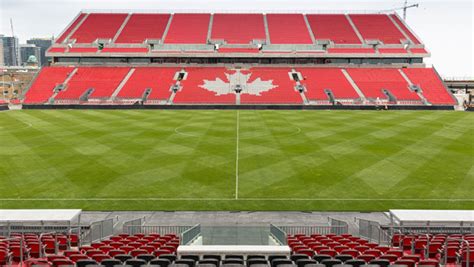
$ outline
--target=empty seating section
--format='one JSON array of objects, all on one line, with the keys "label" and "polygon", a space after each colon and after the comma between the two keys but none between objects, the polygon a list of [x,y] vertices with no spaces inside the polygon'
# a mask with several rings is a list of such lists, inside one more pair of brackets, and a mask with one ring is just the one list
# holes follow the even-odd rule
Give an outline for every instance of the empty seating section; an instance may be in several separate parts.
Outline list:
[{"label": "empty seating section", "polygon": [[400,19],[396,14],[391,14],[390,16],[401,29],[410,37],[411,41],[415,44],[421,44],[421,42],[416,37]]},{"label": "empty seating section", "polygon": [[[399,237],[396,245],[390,246],[383,246],[376,243],[372,243],[364,239],[347,234],[338,235],[332,234],[323,235],[319,234],[306,235],[302,234],[288,235],[287,241],[292,251],[292,258],[298,257],[297,266],[303,265],[303,258],[305,264],[310,263],[320,263],[327,267],[337,264],[346,264],[342,266],[357,266],[364,265],[385,267],[393,265],[399,266],[404,265],[408,267],[425,266],[439,267],[443,260],[442,250],[438,249],[443,248],[446,235],[432,236],[428,238],[424,235],[424,239],[420,237],[409,236],[406,238],[403,236]],[[467,257],[465,251],[460,242],[462,235],[458,240],[454,242],[456,249],[451,263],[459,263],[464,262]],[[434,243],[431,250],[428,245],[428,239]],[[430,251],[434,253],[427,253]]]},{"label": "empty seating section", "polygon": [[408,69],[403,69],[403,71],[414,85],[417,85],[421,88],[423,96],[432,104],[449,105],[454,105],[456,102],[452,96],[449,93],[442,81],[433,68],[406,68]]},{"label": "empty seating section", "polygon": [[264,19],[262,14],[214,14],[213,19],[211,35],[211,40],[217,40],[221,39],[230,44],[248,44],[252,42],[252,40],[265,40],[266,38],[264,23]]},{"label": "empty seating section", "polygon": [[56,43],[62,43],[68,37],[71,32],[83,19],[86,15],[86,13],[80,13],[70,26],[68,27],[56,41]]},{"label": "empty seating section", "polygon": [[[181,81],[182,88],[176,95],[173,101],[175,103],[187,104],[198,103],[227,104],[235,104],[236,98],[234,93],[227,88],[222,88],[223,91],[227,91],[228,93],[219,95],[215,92],[203,88],[204,80],[211,81],[218,79],[222,80],[225,83],[229,83],[225,73],[230,74],[234,73],[225,68],[221,67],[212,67],[202,68],[196,67],[194,68],[185,68],[188,74],[185,80]],[[229,86],[224,84],[223,84],[223,86]]]},{"label": "empty seating section", "polygon": [[408,51],[402,48],[379,48],[378,50],[380,54],[404,54],[408,53]]},{"label": "empty seating section", "polygon": [[[80,267],[88,265],[118,266],[125,264],[136,266],[144,265],[159,258],[162,262],[165,258],[170,263],[175,261],[176,257],[176,251],[179,245],[179,237],[174,234],[167,234],[163,235],[151,233],[147,235],[138,233],[134,235],[122,234],[111,236],[110,239],[104,240],[87,245],[78,246],[78,237],[74,235],[56,235],[44,234],[40,237],[35,234],[19,234],[15,236],[16,240],[3,240],[0,236],[0,266],[20,266],[18,262],[22,261],[23,266],[37,265],[58,267],[62,265],[67,266],[75,266]],[[24,243],[23,254],[23,259],[20,255],[20,238],[22,238]]]},{"label": "empty seating section", "polygon": [[302,82],[305,86],[307,91],[305,93],[306,97],[311,100],[328,100],[328,97],[325,92],[326,88],[330,90],[336,99],[358,99],[359,96],[342,72],[341,69],[335,68],[298,68],[297,71],[300,71],[302,75],[304,80]]},{"label": "empty seating section", "polygon": [[299,93],[295,89],[295,83],[289,76],[290,69],[286,68],[269,68],[251,68],[249,72],[251,75],[247,83],[252,83],[258,79],[264,82],[267,81],[271,81],[273,88],[267,91],[262,91],[259,95],[247,94],[242,94],[240,100],[242,104],[268,103],[271,104],[302,104],[302,99]]},{"label": "empty seating section", "polygon": [[105,47],[102,51],[101,49],[101,53],[146,53],[148,52],[148,48],[138,48],[140,47],[132,48],[125,48],[109,47]]},{"label": "empty seating section", "polygon": [[89,15],[77,30],[72,34],[71,39],[76,39],[76,43],[91,43],[98,39],[113,39],[115,35],[123,23],[126,18],[128,14],[108,14],[94,13]]},{"label": "empty seating section", "polygon": [[269,34],[270,38],[270,43],[275,44],[312,44],[312,41],[306,23],[302,14],[267,14],[266,16],[268,27]]},{"label": "empty seating section", "polygon": [[374,99],[378,98],[383,99],[387,99],[388,97],[383,91],[384,89],[389,91],[398,100],[420,100],[419,96],[414,92],[410,91],[408,82],[403,78],[398,69],[347,69],[347,71],[354,82],[355,82],[366,98],[370,98]]},{"label": "empty seating section", "polygon": [[177,68],[164,68],[144,67],[142,68],[136,68],[135,70],[117,96],[119,97],[117,98],[132,99],[142,98],[146,89],[152,89],[148,99],[159,99],[161,100],[168,99],[171,94],[170,88],[174,83],[174,75],[180,70]]},{"label": "empty seating section", "polygon": [[[474,266],[474,252],[472,249],[472,244],[474,244],[474,234],[399,234],[395,234],[392,236],[391,243],[392,247],[397,248],[402,251],[405,258],[415,261],[419,265],[427,265],[434,266],[433,262],[436,263],[447,266],[461,266],[466,267],[468,258],[470,263],[469,266]],[[468,244],[471,249],[468,249]],[[425,264],[430,262],[432,264]],[[470,250],[468,255],[468,250]]]},{"label": "empty seating section", "polygon": [[97,53],[98,51],[98,49],[94,47],[73,47],[69,49],[68,52],[73,53]]},{"label": "empty seating section", "polygon": [[328,53],[347,54],[371,54],[375,53],[375,50],[372,48],[328,48]]},{"label": "empty seating section", "polygon": [[23,261],[24,265],[28,266],[28,262],[32,263],[37,262],[48,262],[45,255],[51,255],[50,258],[58,257],[58,254],[73,247],[77,247],[79,238],[77,234],[62,234],[58,233],[52,234],[47,234],[49,233],[39,235],[35,233],[11,233],[8,240],[6,237],[0,236],[0,266],[16,266],[19,262]]},{"label": "empty seating section", "polygon": [[[146,99],[151,100],[168,100],[172,94],[171,87],[179,81],[175,80],[181,67],[160,67],[134,67],[133,73],[124,81],[131,68],[127,67],[78,67],[76,72],[66,81],[67,76],[73,72],[73,67],[44,67],[24,97],[24,104],[44,104],[54,93],[54,87],[65,82],[64,88],[55,96],[54,100],[77,100],[87,92],[87,99],[110,100],[117,89],[116,101],[123,99],[141,99],[146,89],[151,89]],[[186,67],[187,76],[179,82],[182,88],[175,95],[173,104],[236,104],[236,95],[232,86],[243,85],[240,97],[240,104],[303,104],[301,96],[295,89],[296,83],[289,75],[290,69],[282,67],[257,67],[239,70],[239,76],[232,76],[238,71],[221,67]],[[410,90],[409,81],[422,89],[421,93],[432,105],[455,105],[456,101],[448,91],[434,69],[416,68],[346,68],[347,73],[368,100],[388,99],[391,94],[398,102],[393,104],[404,104],[423,105],[418,94]],[[360,96],[345,75],[342,68],[297,67],[296,71],[302,74],[301,84],[306,88],[305,96],[310,100],[329,100],[327,92],[331,92],[333,97],[338,100],[358,100]],[[356,104],[355,102],[345,101],[345,104]],[[408,80],[399,71],[402,70]],[[123,80],[123,86],[118,88]]]},{"label": "empty seating section", "polygon": [[337,44],[361,44],[361,42],[357,35],[352,26],[347,19],[346,15],[330,15],[323,14],[319,15],[306,15],[307,18],[316,40],[321,39],[330,40]]},{"label": "empty seating section", "polygon": [[66,90],[59,92],[55,99],[62,99],[77,100],[89,89],[94,89],[88,98],[109,98],[124,78],[130,69],[126,67],[80,67],[70,80],[66,86]]},{"label": "empty seating section", "polygon": [[25,96],[24,103],[44,103],[52,96],[54,92],[54,88],[58,85],[63,83],[66,79],[68,75],[72,72],[74,68],[70,67],[44,67],[40,72]]},{"label": "empty seating section", "polygon": [[175,44],[207,44],[207,35],[209,26],[210,14],[174,14],[172,19],[171,24],[166,36],[164,43]]},{"label": "empty seating section", "polygon": [[118,43],[143,43],[147,39],[161,40],[163,36],[164,32],[169,20],[170,16],[169,14],[133,14],[128,21],[115,42]]},{"label": "empty seating section", "polygon": [[354,14],[349,16],[360,33],[365,40],[379,40],[386,44],[401,44],[402,40],[406,39],[402,33],[398,29],[388,16],[384,14]]}]

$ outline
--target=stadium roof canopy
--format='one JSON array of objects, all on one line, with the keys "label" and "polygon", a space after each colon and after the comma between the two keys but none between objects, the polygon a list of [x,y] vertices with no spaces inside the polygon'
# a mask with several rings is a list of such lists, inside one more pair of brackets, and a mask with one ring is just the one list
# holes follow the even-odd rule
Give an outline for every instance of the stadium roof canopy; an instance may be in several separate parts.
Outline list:
[{"label": "stadium roof canopy", "polygon": [[418,223],[422,224],[437,223],[459,223],[461,224],[465,222],[471,223],[474,222],[474,210],[390,210],[389,213],[392,222],[400,224],[409,223]]},{"label": "stadium roof canopy", "polygon": [[0,209],[0,222],[37,222],[41,221],[56,222],[71,222],[75,220],[80,220],[81,209]]}]

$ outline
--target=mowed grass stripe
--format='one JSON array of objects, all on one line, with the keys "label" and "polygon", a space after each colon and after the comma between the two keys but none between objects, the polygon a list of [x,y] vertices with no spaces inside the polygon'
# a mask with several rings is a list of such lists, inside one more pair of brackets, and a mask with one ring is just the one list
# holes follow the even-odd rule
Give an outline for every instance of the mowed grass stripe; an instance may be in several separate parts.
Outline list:
[{"label": "mowed grass stripe", "polygon": [[[4,160],[0,164],[0,187],[10,189],[0,195],[0,207],[81,207],[85,209],[145,210],[149,209],[172,210],[379,210],[390,208],[473,208],[472,197],[474,178],[471,171],[474,152],[472,147],[473,113],[417,111],[370,112],[362,111],[240,111],[239,166],[239,199],[235,201],[236,141],[236,111],[230,110],[181,111],[173,110],[160,111],[120,110],[116,111],[84,110],[32,111],[1,112],[0,155]],[[391,185],[383,188],[383,182]]]}]

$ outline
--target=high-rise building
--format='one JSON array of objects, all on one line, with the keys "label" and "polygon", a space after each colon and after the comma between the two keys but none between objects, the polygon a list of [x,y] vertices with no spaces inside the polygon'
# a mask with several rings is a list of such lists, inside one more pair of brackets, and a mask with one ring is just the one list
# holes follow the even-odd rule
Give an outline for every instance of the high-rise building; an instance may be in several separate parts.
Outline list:
[{"label": "high-rise building", "polygon": [[21,44],[20,47],[21,61],[21,65],[25,66],[26,65],[36,65],[41,66],[41,61],[40,63],[41,55],[41,48],[33,44]]},{"label": "high-rise building", "polygon": [[38,64],[41,66],[45,64],[47,64],[47,59],[45,55],[48,48],[52,45],[53,39],[51,38],[34,38],[27,40],[27,44],[33,44],[37,47],[40,48],[40,56],[38,59]]},{"label": "high-rise building", "polygon": [[0,66],[4,66],[5,65],[4,62],[4,58],[3,54],[4,54],[3,44],[3,40],[4,39],[0,38]]},{"label": "high-rise building", "polygon": [[2,35],[0,35],[0,39],[2,40],[3,45],[3,54],[2,52],[3,60],[3,65],[8,66],[19,66],[20,64],[20,48],[19,41],[17,37],[10,37]]}]

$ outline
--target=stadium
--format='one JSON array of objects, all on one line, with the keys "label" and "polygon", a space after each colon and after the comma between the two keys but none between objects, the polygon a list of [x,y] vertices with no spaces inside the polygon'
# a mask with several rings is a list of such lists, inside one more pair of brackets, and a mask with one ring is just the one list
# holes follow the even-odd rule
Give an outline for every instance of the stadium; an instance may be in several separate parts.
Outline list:
[{"label": "stadium", "polygon": [[22,84],[19,94],[4,89],[18,82],[15,78],[3,79],[4,97],[0,104],[0,266],[55,267],[353,267],[474,267],[474,128],[473,81],[469,79],[444,79],[427,60],[432,56],[428,46],[397,10],[364,12],[269,12],[159,11],[151,10],[81,10],[62,30],[46,53],[49,62]]}]

